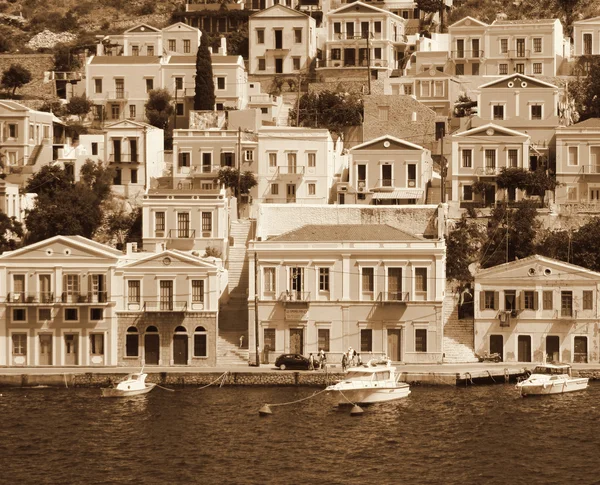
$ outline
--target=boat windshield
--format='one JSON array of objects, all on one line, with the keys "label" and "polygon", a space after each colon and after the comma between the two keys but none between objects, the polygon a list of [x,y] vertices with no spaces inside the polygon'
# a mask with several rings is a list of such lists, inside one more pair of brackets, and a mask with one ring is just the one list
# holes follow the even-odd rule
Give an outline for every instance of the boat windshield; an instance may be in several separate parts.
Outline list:
[{"label": "boat windshield", "polygon": [[534,369],[533,374],[558,375],[568,374],[568,368],[566,367],[554,367],[538,366]]},{"label": "boat windshield", "polygon": [[390,372],[388,371],[384,371],[382,372],[377,372],[375,375],[375,380],[380,381],[388,380],[390,377]]},{"label": "boat windshield", "polygon": [[346,380],[361,381],[370,381],[372,378],[372,374],[368,373],[358,372],[349,372],[346,377]]}]

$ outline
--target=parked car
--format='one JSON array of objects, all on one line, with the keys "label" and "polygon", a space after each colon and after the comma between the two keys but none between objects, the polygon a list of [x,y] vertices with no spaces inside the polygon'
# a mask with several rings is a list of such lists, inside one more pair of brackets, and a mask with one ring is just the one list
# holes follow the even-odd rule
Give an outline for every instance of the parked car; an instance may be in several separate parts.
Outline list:
[{"label": "parked car", "polygon": [[309,370],[309,360],[305,357],[299,354],[283,354],[276,358],[275,366],[282,370],[288,369],[292,369]]}]

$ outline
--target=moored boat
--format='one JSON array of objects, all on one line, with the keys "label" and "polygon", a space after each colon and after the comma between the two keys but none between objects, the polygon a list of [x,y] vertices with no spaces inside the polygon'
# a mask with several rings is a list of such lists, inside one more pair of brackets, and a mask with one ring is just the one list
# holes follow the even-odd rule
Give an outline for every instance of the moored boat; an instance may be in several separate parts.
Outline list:
[{"label": "moored boat", "polygon": [[544,364],[536,366],[527,379],[517,383],[516,388],[522,396],[533,395],[540,395],[559,394],[583,390],[588,387],[589,378],[576,378],[571,376],[571,367],[567,364]]},{"label": "moored boat", "polygon": [[362,366],[349,368],[344,379],[337,383],[326,388],[327,392],[339,392],[341,398],[339,404],[368,404],[389,401],[406,397],[410,394],[410,385],[397,381],[399,376],[396,375],[396,368],[391,365],[391,361],[375,362],[377,361],[369,361],[369,363]]},{"label": "moored boat", "polygon": [[141,372],[139,373],[134,373],[130,374],[123,380],[118,383],[114,387],[102,389],[102,397],[125,397],[145,394],[151,391],[157,384],[151,383],[146,383],[145,380],[148,374]]}]

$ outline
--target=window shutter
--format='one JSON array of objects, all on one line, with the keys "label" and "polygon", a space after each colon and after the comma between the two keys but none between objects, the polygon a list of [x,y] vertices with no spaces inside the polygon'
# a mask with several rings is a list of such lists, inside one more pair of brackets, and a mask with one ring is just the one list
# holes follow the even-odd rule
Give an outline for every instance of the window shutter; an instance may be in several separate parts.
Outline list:
[{"label": "window shutter", "polygon": [[484,311],[485,309],[485,293],[484,291],[480,291],[479,293],[480,299],[480,311]]},{"label": "window shutter", "polygon": [[539,302],[539,295],[538,291],[534,291],[534,308],[532,308],[536,311],[538,310]]},{"label": "window shutter", "polygon": [[494,294],[494,310],[498,310],[499,306],[499,292],[495,291]]},{"label": "window shutter", "polygon": [[525,308],[525,290],[524,292],[523,290],[519,292],[519,299],[518,310],[524,310]]},{"label": "window shutter", "polygon": [[63,275],[63,282],[62,289],[63,293],[67,291],[67,275]]}]

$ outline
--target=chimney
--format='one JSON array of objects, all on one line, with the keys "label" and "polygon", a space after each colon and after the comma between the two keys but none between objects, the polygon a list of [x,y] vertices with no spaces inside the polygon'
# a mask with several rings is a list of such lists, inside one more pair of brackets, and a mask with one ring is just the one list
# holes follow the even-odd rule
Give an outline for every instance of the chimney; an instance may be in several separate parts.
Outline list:
[{"label": "chimney", "polygon": [[126,246],[126,253],[129,257],[130,256],[134,253],[137,252],[137,243],[135,242],[131,242],[133,243],[127,243]]},{"label": "chimney", "polygon": [[223,35],[220,39],[220,46],[219,53],[224,56],[228,55],[227,54],[227,42],[225,37]]}]

